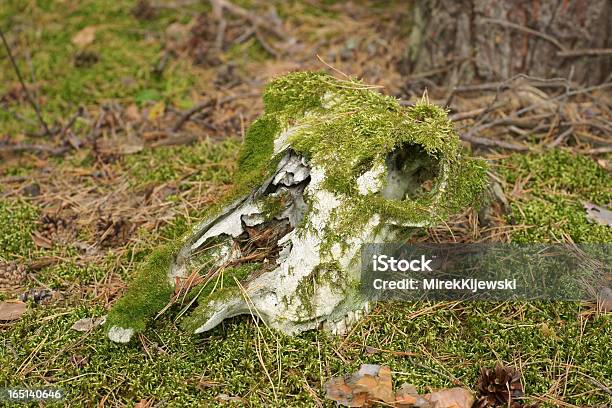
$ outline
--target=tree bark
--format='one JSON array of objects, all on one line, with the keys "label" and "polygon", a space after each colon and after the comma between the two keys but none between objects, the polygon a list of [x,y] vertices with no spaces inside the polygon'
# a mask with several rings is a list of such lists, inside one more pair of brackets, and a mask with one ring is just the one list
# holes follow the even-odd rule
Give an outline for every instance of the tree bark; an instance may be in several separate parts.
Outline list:
[{"label": "tree bark", "polygon": [[412,29],[406,58],[402,62],[401,70],[412,78],[427,78],[437,84],[455,85],[476,80],[488,82],[503,80],[521,74],[544,78],[563,77],[582,84],[592,85],[611,80],[612,50],[611,32],[612,21],[610,0],[433,0],[417,0],[413,3],[412,18]]}]

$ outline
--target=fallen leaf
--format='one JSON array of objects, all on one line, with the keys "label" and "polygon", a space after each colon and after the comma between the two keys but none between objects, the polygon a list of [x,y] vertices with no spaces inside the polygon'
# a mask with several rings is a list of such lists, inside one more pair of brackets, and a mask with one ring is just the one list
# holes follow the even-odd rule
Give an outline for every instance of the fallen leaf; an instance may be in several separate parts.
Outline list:
[{"label": "fallen leaf", "polygon": [[84,28],[74,35],[71,39],[72,43],[80,47],[84,47],[90,44],[94,41],[97,28],[96,26],[89,26]]},{"label": "fallen leaf", "polygon": [[165,110],[165,103],[162,101],[160,101],[156,103],[149,109],[148,113],[147,118],[151,121],[155,120],[162,116]]},{"label": "fallen leaf", "polygon": [[219,394],[215,397],[218,401],[223,402],[234,402],[245,403],[245,400],[239,397],[231,396],[227,394],[222,393],[220,394]]},{"label": "fallen leaf", "polygon": [[139,402],[134,405],[134,408],[148,408],[152,407],[153,403],[153,400],[143,399],[142,398]]},{"label": "fallen leaf", "polygon": [[71,327],[72,330],[75,330],[80,332],[84,332],[92,330],[92,329],[105,323],[107,317],[105,316],[98,318],[83,318],[75,322]]},{"label": "fallen leaf", "polygon": [[602,168],[608,171],[612,170],[612,160],[600,159],[598,159],[597,162]]},{"label": "fallen leaf", "polygon": [[129,121],[133,121],[135,122],[140,120],[141,116],[138,108],[135,104],[131,104],[125,109],[125,113],[126,117]]},{"label": "fallen leaf", "polygon": [[423,398],[436,408],[471,408],[475,400],[473,395],[468,389],[457,387],[453,388],[443,389],[423,396]]},{"label": "fallen leaf", "polygon": [[411,384],[404,383],[396,393],[396,398],[395,403],[398,408],[410,407],[415,405],[424,398],[420,397],[415,386]]},{"label": "fallen leaf", "polygon": [[23,302],[19,301],[14,301],[10,302],[0,302],[0,321],[9,321],[18,320],[26,312],[27,308],[27,304]]},{"label": "fallen leaf", "polygon": [[598,223],[603,225],[612,226],[612,212],[606,208],[589,202],[583,202],[583,205],[586,211],[588,220]]},{"label": "fallen leaf", "polygon": [[35,245],[41,248],[48,249],[49,249],[53,248],[53,244],[52,241],[45,237],[44,237],[37,232],[33,232],[31,236],[33,241]]},{"label": "fallen leaf", "polygon": [[389,367],[369,364],[364,364],[357,373],[348,376],[332,378],[326,385],[326,394],[328,398],[348,407],[362,407],[370,401],[382,401],[387,403],[391,403],[395,401],[395,395],[392,389],[391,372]]}]

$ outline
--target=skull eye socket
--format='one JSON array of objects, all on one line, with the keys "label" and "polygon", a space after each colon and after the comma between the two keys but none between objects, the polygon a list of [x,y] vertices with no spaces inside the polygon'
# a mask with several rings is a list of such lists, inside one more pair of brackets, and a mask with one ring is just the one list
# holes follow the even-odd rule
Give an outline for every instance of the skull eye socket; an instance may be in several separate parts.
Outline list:
[{"label": "skull eye socket", "polygon": [[382,196],[391,200],[413,200],[425,196],[431,192],[435,184],[437,178],[440,172],[440,164],[438,159],[430,155],[424,150],[422,146],[415,144],[404,144],[399,147],[388,154],[385,162],[388,172],[385,186],[382,191]]}]

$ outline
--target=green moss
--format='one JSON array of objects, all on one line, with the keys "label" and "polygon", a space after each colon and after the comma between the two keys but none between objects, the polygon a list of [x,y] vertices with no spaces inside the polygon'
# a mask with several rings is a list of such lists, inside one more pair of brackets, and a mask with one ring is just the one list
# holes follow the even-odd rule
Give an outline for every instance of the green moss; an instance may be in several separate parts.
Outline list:
[{"label": "green moss", "polygon": [[588,201],[604,206],[612,202],[612,180],[603,168],[591,159],[561,150],[553,150],[543,154],[513,155],[500,164],[499,171],[510,185],[520,182],[523,192],[517,197],[510,196],[512,211],[510,220],[522,226],[511,234],[514,242],[546,242],[563,240],[565,235],[569,235],[575,242],[594,243],[612,243],[612,229],[604,225],[588,222],[582,201]]},{"label": "green moss", "polygon": [[253,187],[264,179],[276,166],[269,164],[272,158],[274,145],[274,139],[280,130],[280,125],[274,117],[264,116],[256,120],[248,129],[245,139],[238,161],[239,168],[236,177],[238,185],[243,186]]},{"label": "green moss", "polygon": [[167,275],[171,264],[178,249],[176,245],[168,245],[154,251],[141,266],[125,295],[114,305],[109,314],[106,327],[118,326],[124,328],[132,328],[137,332],[144,330],[147,320],[151,318],[169,302],[174,290],[168,279]]},{"label": "green moss", "polygon": [[[337,242],[339,238],[363,226],[375,214],[380,215],[382,223],[431,225],[441,222],[449,216],[474,203],[486,184],[486,164],[482,161],[467,158],[460,146],[458,137],[444,110],[425,101],[408,108],[402,108],[395,99],[373,92],[359,81],[339,80],[322,73],[298,72],[271,81],[264,94],[267,115],[275,115],[283,128],[292,127],[288,141],[293,149],[310,160],[325,171],[324,188],[338,195],[352,197],[343,207],[335,210],[334,218],[337,224],[329,227],[329,241]],[[433,166],[443,171],[448,178],[436,177],[431,191],[417,195],[415,189],[409,199],[390,200],[375,194],[360,196],[357,191],[357,178],[376,164],[383,165],[390,152],[410,148],[413,160],[430,160],[422,172],[438,171]],[[435,198],[440,191],[442,200]]]},{"label": "green moss", "polygon": [[328,81],[331,77],[323,73],[301,72],[296,72],[278,78],[273,81],[266,87],[263,98],[266,113],[271,114],[281,113],[294,118],[303,115],[305,112],[322,107],[321,99],[327,87],[322,85],[324,81]]},{"label": "green moss", "polygon": [[[151,149],[147,149],[135,154],[126,156],[122,165],[129,175],[133,187],[147,186],[153,183],[161,183],[175,180],[207,181],[217,184],[232,184],[232,171],[236,169],[232,164],[237,156],[236,152],[239,148],[239,144],[234,140],[213,141],[205,139],[192,146],[181,146]],[[187,179],[185,176],[185,169],[198,170],[192,172]]]},{"label": "green moss", "polygon": [[261,203],[261,208],[262,214],[265,220],[271,220],[278,215],[285,209],[288,192],[284,194],[272,195],[265,196]]},{"label": "green moss", "polygon": [[35,228],[35,222],[38,217],[38,212],[37,208],[23,201],[2,200],[0,202],[0,258],[10,260],[29,256],[30,252],[34,250],[34,247],[31,235]]},{"label": "green moss", "polygon": [[261,264],[257,263],[248,263],[240,266],[223,270],[215,277],[209,281],[192,289],[189,295],[190,298],[197,298],[200,303],[181,324],[184,329],[192,333],[207,321],[211,313],[215,311],[214,307],[211,308],[210,302],[219,302],[225,299],[241,297],[241,292],[236,281],[242,281],[261,268]]},{"label": "green moss", "polygon": [[[157,17],[151,20],[138,20],[129,12],[134,6],[133,0],[119,0],[111,2],[96,0],[58,2],[54,1],[28,3],[8,0],[3,2],[0,11],[0,25],[11,43],[17,44],[13,51],[18,59],[23,76],[28,80],[31,72],[39,87],[36,94],[45,96],[41,101],[41,111],[49,123],[72,116],[78,104],[85,106],[98,105],[114,98],[130,103],[142,99],[142,95],[156,93],[160,98],[178,105],[193,98],[192,90],[198,82],[202,70],[193,67],[187,59],[171,61],[165,69],[163,79],[153,74],[152,69],[163,53],[162,34],[170,23],[187,19],[206,7],[201,3],[178,8],[157,8]],[[7,58],[1,58],[0,63],[0,96],[18,81]],[[2,111],[0,115],[0,132],[8,134],[25,132],[23,122]],[[95,40],[81,50],[70,41],[80,30],[91,25],[97,27]],[[36,122],[35,114],[27,103],[14,103],[9,109]],[[96,54],[97,62],[87,66],[76,66],[75,61],[80,51]],[[36,125],[27,125],[28,130],[36,131]],[[23,58],[26,53],[32,57]]]},{"label": "green moss", "polygon": [[[259,407],[281,406],[296,407],[316,406],[315,394],[328,407],[333,403],[325,398],[325,383],[329,378],[354,372],[363,364],[388,365],[393,372],[394,387],[406,382],[414,384],[421,393],[430,389],[456,386],[455,380],[474,390],[480,367],[493,367],[500,361],[520,367],[527,395],[546,397],[563,377],[563,388],[551,395],[577,406],[610,406],[610,396],[582,374],[586,374],[604,385],[612,375],[609,357],[612,352],[612,320],[610,315],[592,315],[587,319],[579,317],[588,310],[575,302],[522,302],[502,303],[472,302],[463,304],[386,302],[378,307],[364,319],[344,338],[313,331],[296,336],[288,336],[257,326],[251,317],[235,318],[197,338],[176,328],[170,316],[161,316],[143,335],[142,341],[120,346],[108,341],[100,328],[85,335],[69,328],[80,318],[100,316],[105,313],[103,307],[80,307],[69,309],[54,306],[33,308],[20,320],[1,329],[0,356],[0,383],[5,387],[61,387],[66,393],[66,400],[59,406],[78,407],[85,401],[105,400],[109,405],[130,406],[144,398],[169,401],[169,406],[218,406],[216,398],[221,393],[243,398],[248,406]],[[73,357],[86,357],[86,366],[80,367],[71,362]],[[262,363],[273,379],[273,384],[266,378]],[[42,377],[29,373],[54,373]],[[554,407],[551,402],[541,407]]]}]

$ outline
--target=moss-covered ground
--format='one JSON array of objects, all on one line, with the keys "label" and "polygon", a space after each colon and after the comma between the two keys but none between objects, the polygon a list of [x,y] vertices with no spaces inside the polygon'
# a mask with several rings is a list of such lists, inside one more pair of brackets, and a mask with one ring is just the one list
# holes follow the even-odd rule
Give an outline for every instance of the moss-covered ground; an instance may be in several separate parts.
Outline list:
[{"label": "moss-covered ground", "polygon": [[[17,321],[0,323],[0,387],[49,386],[62,388],[68,396],[59,406],[132,406],[144,399],[170,407],[200,406],[213,407],[225,402],[239,406],[267,407],[335,406],[325,398],[324,384],[330,377],[353,372],[363,363],[390,365],[396,386],[406,381],[415,384],[420,391],[459,384],[474,388],[479,369],[503,362],[522,370],[526,394],[546,406],[612,406],[612,398],[604,389],[612,377],[612,321],[609,314],[596,313],[593,305],[570,302],[442,303],[387,303],[376,306],[346,337],[335,337],[316,330],[292,338],[269,330],[249,316],[234,318],[203,335],[193,336],[175,325],[178,306],[159,317],[130,344],[120,346],[107,340],[101,327],[83,333],[69,329],[80,318],[104,315],[132,278],[137,265],[154,249],[179,237],[232,186],[241,134],[239,125],[230,139],[203,138],[188,146],[151,148],[101,164],[84,149],[63,158],[35,158],[30,154],[0,161],[0,261],[32,262],[50,259],[54,261],[33,271],[22,289],[46,287],[61,293],[61,299],[38,305],[30,300],[27,313]],[[47,121],[64,121],[79,104],[94,112],[101,104],[112,101],[145,109],[160,101],[183,110],[200,101],[215,75],[185,56],[171,60],[160,78],[150,70],[163,55],[161,38],[169,23],[190,21],[194,13],[205,11],[207,6],[194,2],[182,7],[160,7],[152,20],[138,20],[130,14],[133,1],[7,1],[0,6],[0,29],[11,32],[10,40],[29,84],[33,82]],[[612,201],[610,176],[595,160],[558,148],[547,153],[496,157],[491,162],[505,189],[513,212],[503,219],[514,242],[612,242],[612,229],[587,222],[582,200],[605,206]],[[68,245],[55,244],[50,248],[41,247],[32,238],[43,212],[67,195],[83,218],[76,238]],[[96,252],[97,232],[88,216],[104,210],[133,214],[137,228],[129,240]],[[293,22],[301,12],[305,23],[317,28],[310,35],[333,37],[338,10],[324,11],[299,3],[279,7],[279,14]],[[271,55],[252,39],[231,48],[224,56],[244,72],[256,72],[243,61],[250,54],[260,71],[270,70]],[[86,49],[97,54],[99,61],[88,67],[74,67],[76,48],[69,40],[80,30],[93,24],[98,27],[95,41]],[[27,141],[25,134],[38,128],[0,108],[0,134]],[[0,97],[10,94],[18,84],[4,53],[0,52]],[[3,105],[16,114],[35,120],[33,112],[23,100]],[[32,197],[22,190],[33,182],[41,184],[43,195]],[[129,193],[118,196],[127,209],[107,197],[124,185]],[[59,193],[48,186],[64,177],[70,181]],[[13,293],[0,293],[0,301],[14,297]],[[85,123],[79,120],[74,130],[76,134]],[[320,22],[326,17],[331,20],[324,29]]]}]

